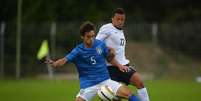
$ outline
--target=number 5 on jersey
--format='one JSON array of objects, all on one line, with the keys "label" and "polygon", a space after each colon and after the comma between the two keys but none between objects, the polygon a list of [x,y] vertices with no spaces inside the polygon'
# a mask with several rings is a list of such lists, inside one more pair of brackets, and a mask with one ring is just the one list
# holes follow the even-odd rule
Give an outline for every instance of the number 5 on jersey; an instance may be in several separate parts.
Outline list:
[{"label": "number 5 on jersey", "polygon": [[90,59],[92,64],[94,64],[92,65],[96,64],[95,56],[92,56]]}]

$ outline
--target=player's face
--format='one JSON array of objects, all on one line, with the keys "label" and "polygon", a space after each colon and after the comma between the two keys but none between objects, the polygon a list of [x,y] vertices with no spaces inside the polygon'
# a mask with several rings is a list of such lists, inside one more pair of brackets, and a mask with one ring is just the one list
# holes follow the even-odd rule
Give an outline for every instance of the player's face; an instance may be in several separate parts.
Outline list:
[{"label": "player's face", "polygon": [[85,46],[89,48],[92,47],[95,35],[95,33],[92,29],[92,31],[86,32],[86,33],[82,38],[85,45]]},{"label": "player's face", "polygon": [[112,18],[112,23],[115,27],[119,28],[123,28],[125,20],[125,14],[120,14],[116,13]]}]

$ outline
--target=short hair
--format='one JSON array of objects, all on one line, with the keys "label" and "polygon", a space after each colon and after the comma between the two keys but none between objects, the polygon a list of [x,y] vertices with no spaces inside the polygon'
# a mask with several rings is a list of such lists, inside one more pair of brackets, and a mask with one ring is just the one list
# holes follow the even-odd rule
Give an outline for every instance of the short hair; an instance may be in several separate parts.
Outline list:
[{"label": "short hair", "polygon": [[85,23],[84,21],[80,27],[80,32],[81,36],[85,36],[86,32],[88,32],[94,30],[95,32],[95,28],[93,23],[89,21],[85,21]]},{"label": "short hair", "polygon": [[113,11],[113,15],[112,16],[116,15],[114,14],[119,14],[124,15],[125,13],[124,9],[122,8],[117,8]]}]

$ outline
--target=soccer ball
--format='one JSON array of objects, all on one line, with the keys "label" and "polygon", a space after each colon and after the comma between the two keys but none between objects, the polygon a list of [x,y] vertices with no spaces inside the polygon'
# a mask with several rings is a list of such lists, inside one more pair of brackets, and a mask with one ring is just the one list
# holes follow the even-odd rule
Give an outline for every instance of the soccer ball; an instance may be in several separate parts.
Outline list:
[{"label": "soccer ball", "polygon": [[101,100],[106,101],[111,101],[116,98],[116,97],[112,90],[109,86],[104,85],[102,86],[98,89],[97,94]]}]

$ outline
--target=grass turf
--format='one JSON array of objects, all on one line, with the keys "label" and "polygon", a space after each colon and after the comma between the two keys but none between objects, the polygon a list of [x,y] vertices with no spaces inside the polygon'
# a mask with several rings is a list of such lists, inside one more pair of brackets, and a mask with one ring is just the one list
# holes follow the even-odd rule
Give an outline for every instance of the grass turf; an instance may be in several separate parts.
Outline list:
[{"label": "grass turf", "polygon": [[[79,82],[76,80],[51,80],[53,81],[47,80],[0,80],[0,101],[74,101],[74,99],[79,89]],[[173,81],[167,80],[169,81],[162,80],[158,80],[160,81],[149,81],[145,82],[146,86],[147,86],[151,101],[201,101],[201,84],[191,81]],[[135,94],[136,92],[136,88],[128,86],[133,90]],[[96,97],[93,101],[98,101]]]}]

